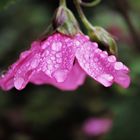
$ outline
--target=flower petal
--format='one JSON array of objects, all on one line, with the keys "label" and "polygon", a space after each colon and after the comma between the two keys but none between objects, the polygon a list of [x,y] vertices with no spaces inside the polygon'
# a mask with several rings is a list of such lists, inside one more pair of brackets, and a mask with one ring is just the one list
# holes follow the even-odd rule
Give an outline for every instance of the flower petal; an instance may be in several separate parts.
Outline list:
[{"label": "flower petal", "polygon": [[[74,40],[76,38],[72,38],[68,36],[60,34],[61,33],[55,33],[43,41],[36,41],[32,43],[31,48],[31,49],[22,53],[21,54],[19,60],[16,61],[10,68],[6,74],[1,77],[0,78],[0,85],[2,89],[7,90],[12,89],[10,88],[14,87],[19,90],[22,90],[32,78],[35,74],[41,73],[45,73],[48,78],[53,78],[53,81],[55,78],[55,81],[59,83],[64,82],[67,77],[67,76],[72,69],[75,57],[76,48],[80,45],[80,43]],[[78,34],[76,37],[78,38]]]},{"label": "flower petal", "polygon": [[51,78],[55,78],[57,82],[64,82],[67,76],[67,75],[72,68],[75,56],[75,53],[76,49],[74,46],[73,39],[67,36],[63,35],[59,33],[56,33],[51,36],[45,41],[41,44],[41,48],[44,50],[41,56],[41,59],[40,64],[38,70],[38,71],[42,71]]},{"label": "flower petal", "polygon": [[84,123],[82,127],[82,129],[85,134],[89,136],[97,136],[108,133],[111,129],[112,125],[112,120],[109,118],[96,118],[92,117],[94,118],[88,118]]},{"label": "flower petal", "polygon": [[76,56],[80,65],[88,74],[89,75],[97,81],[104,85],[106,87],[107,87],[111,86],[114,81],[123,87],[126,88],[128,87],[130,83],[130,79],[128,75],[129,70],[123,63],[119,62],[116,61],[116,57],[112,55],[108,57],[108,53],[99,49],[97,43],[96,43],[89,41],[85,41],[81,47],[77,49]]},{"label": "flower petal", "polygon": [[40,55],[39,53],[39,49],[36,48],[39,46],[38,42],[33,42],[31,50],[25,51],[21,53],[19,60],[18,60],[11,66],[6,74],[1,76],[0,79],[0,87],[4,90],[9,90],[14,87],[19,90],[23,89],[26,85],[30,79],[30,77],[38,65],[39,63],[39,59]]},{"label": "flower petal", "polygon": [[68,73],[67,77],[64,82],[60,82],[62,83],[56,81],[54,78],[51,78],[48,76],[43,72],[41,72],[41,71],[33,75],[31,79],[31,82],[38,85],[45,84],[49,84],[54,86],[62,90],[74,90],[78,88],[78,87],[84,83],[86,77],[86,73],[82,70],[78,63],[76,62],[73,67],[69,74]]}]

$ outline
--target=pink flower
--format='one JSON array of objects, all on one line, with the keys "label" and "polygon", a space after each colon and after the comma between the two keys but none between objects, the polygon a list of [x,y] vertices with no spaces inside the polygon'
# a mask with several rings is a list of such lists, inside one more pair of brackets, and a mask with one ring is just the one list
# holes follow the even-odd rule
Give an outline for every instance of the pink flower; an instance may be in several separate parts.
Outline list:
[{"label": "pink flower", "polygon": [[96,136],[104,134],[110,131],[110,130],[112,126],[112,120],[107,118],[89,118],[89,119],[85,121],[82,127],[83,132],[87,135],[90,136]]},{"label": "pink flower", "polygon": [[54,33],[43,41],[36,41],[31,44],[31,49],[21,53],[19,60],[11,66],[6,74],[1,76],[0,81],[0,85],[3,90],[9,90],[14,87],[19,90],[22,90],[27,84],[29,82],[40,85],[41,84],[50,84],[63,90],[75,90],[78,86],[82,85],[84,81],[87,74],[97,81],[107,87],[111,86],[113,82],[115,82],[126,88],[130,85],[130,79],[128,75],[129,69],[121,62],[116,62],[116,57],[112,55],[108,56],[107,52],[99,49],[97,43],[89,41],[89,37],[82,34],[78,34],[73,37],[71,37],[58,33]]}]

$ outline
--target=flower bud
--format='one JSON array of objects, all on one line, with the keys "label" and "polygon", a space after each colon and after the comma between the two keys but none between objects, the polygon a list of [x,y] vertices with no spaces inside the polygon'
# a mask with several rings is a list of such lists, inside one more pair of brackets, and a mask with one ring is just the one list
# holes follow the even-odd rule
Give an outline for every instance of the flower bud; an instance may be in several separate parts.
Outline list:
[{"label": "flower bud", "polygon": [[53,20],[53,23],[54,29],[57,29],[55,30],[66,35],[70,35],[72,36],[80,32],[79,26],[77,21],[73,14],[67,7],[61,6],[57,9],[55,16]]},{"label": "flower bud", "polygon": [[91,39],[97,42],[102,44],[102,45],[106,47],[107,51],[111,54],[117,55],[117,47],[116,43],[111,34],[109,34],[106,30],[101,27],[95,26],[97,27],[94,27],[92,31],[89,31],[89,35]]}]

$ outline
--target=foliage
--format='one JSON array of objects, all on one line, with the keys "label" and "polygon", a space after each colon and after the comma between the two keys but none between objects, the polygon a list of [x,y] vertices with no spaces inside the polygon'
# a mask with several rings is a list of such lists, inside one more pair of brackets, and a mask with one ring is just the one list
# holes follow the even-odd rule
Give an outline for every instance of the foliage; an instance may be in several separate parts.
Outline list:
[{"label": "foliage", "polygon": [[12,4],[13,4],[18,0],[1,0],[0,3],[0,10],[3,9],[7,8]]}]

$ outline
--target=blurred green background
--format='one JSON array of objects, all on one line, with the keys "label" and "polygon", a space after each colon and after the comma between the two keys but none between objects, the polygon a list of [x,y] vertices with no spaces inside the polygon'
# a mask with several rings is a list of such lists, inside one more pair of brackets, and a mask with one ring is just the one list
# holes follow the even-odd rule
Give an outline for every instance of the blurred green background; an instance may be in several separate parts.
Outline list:
[{"label": "blurred green background", "polygon": [[[97,83],[91,78],[87,78],[85,84],[77,89],[76,91],[67,92],[61,91],[51,86],[47,85],[37,86],[30,83],[23,91],[17,91],[16,89],[6,92],[0,90],[0,140],[93,140],[140,140],[140,64],[140,0],[103,0],[98,6],[91,8],[83,8],[89,20],[95,25],[101,26],[108,30],[117,39],[119,54],[118,58],[131,68],[131,74],[132,83],[128,89],[124,89],[114,84],[111,88],[105,88],[101,85]],[[0,0],[0,70],[1,74],[5,72],[10,64],[12,64],[18,57],[21,52],[29,48],[32,41],[37,39],[40,35],[48,26],[54,12],[58,5],[58,0]],[[83,122],[90,117],[109,118],[113,120],[113,125],[108,134],[90,137],[82,132],[81,129]],[[72,0],[67,0],[69,8],[71,8],[76,13]],[[86,32],[81,24],[81,28]]]}]

